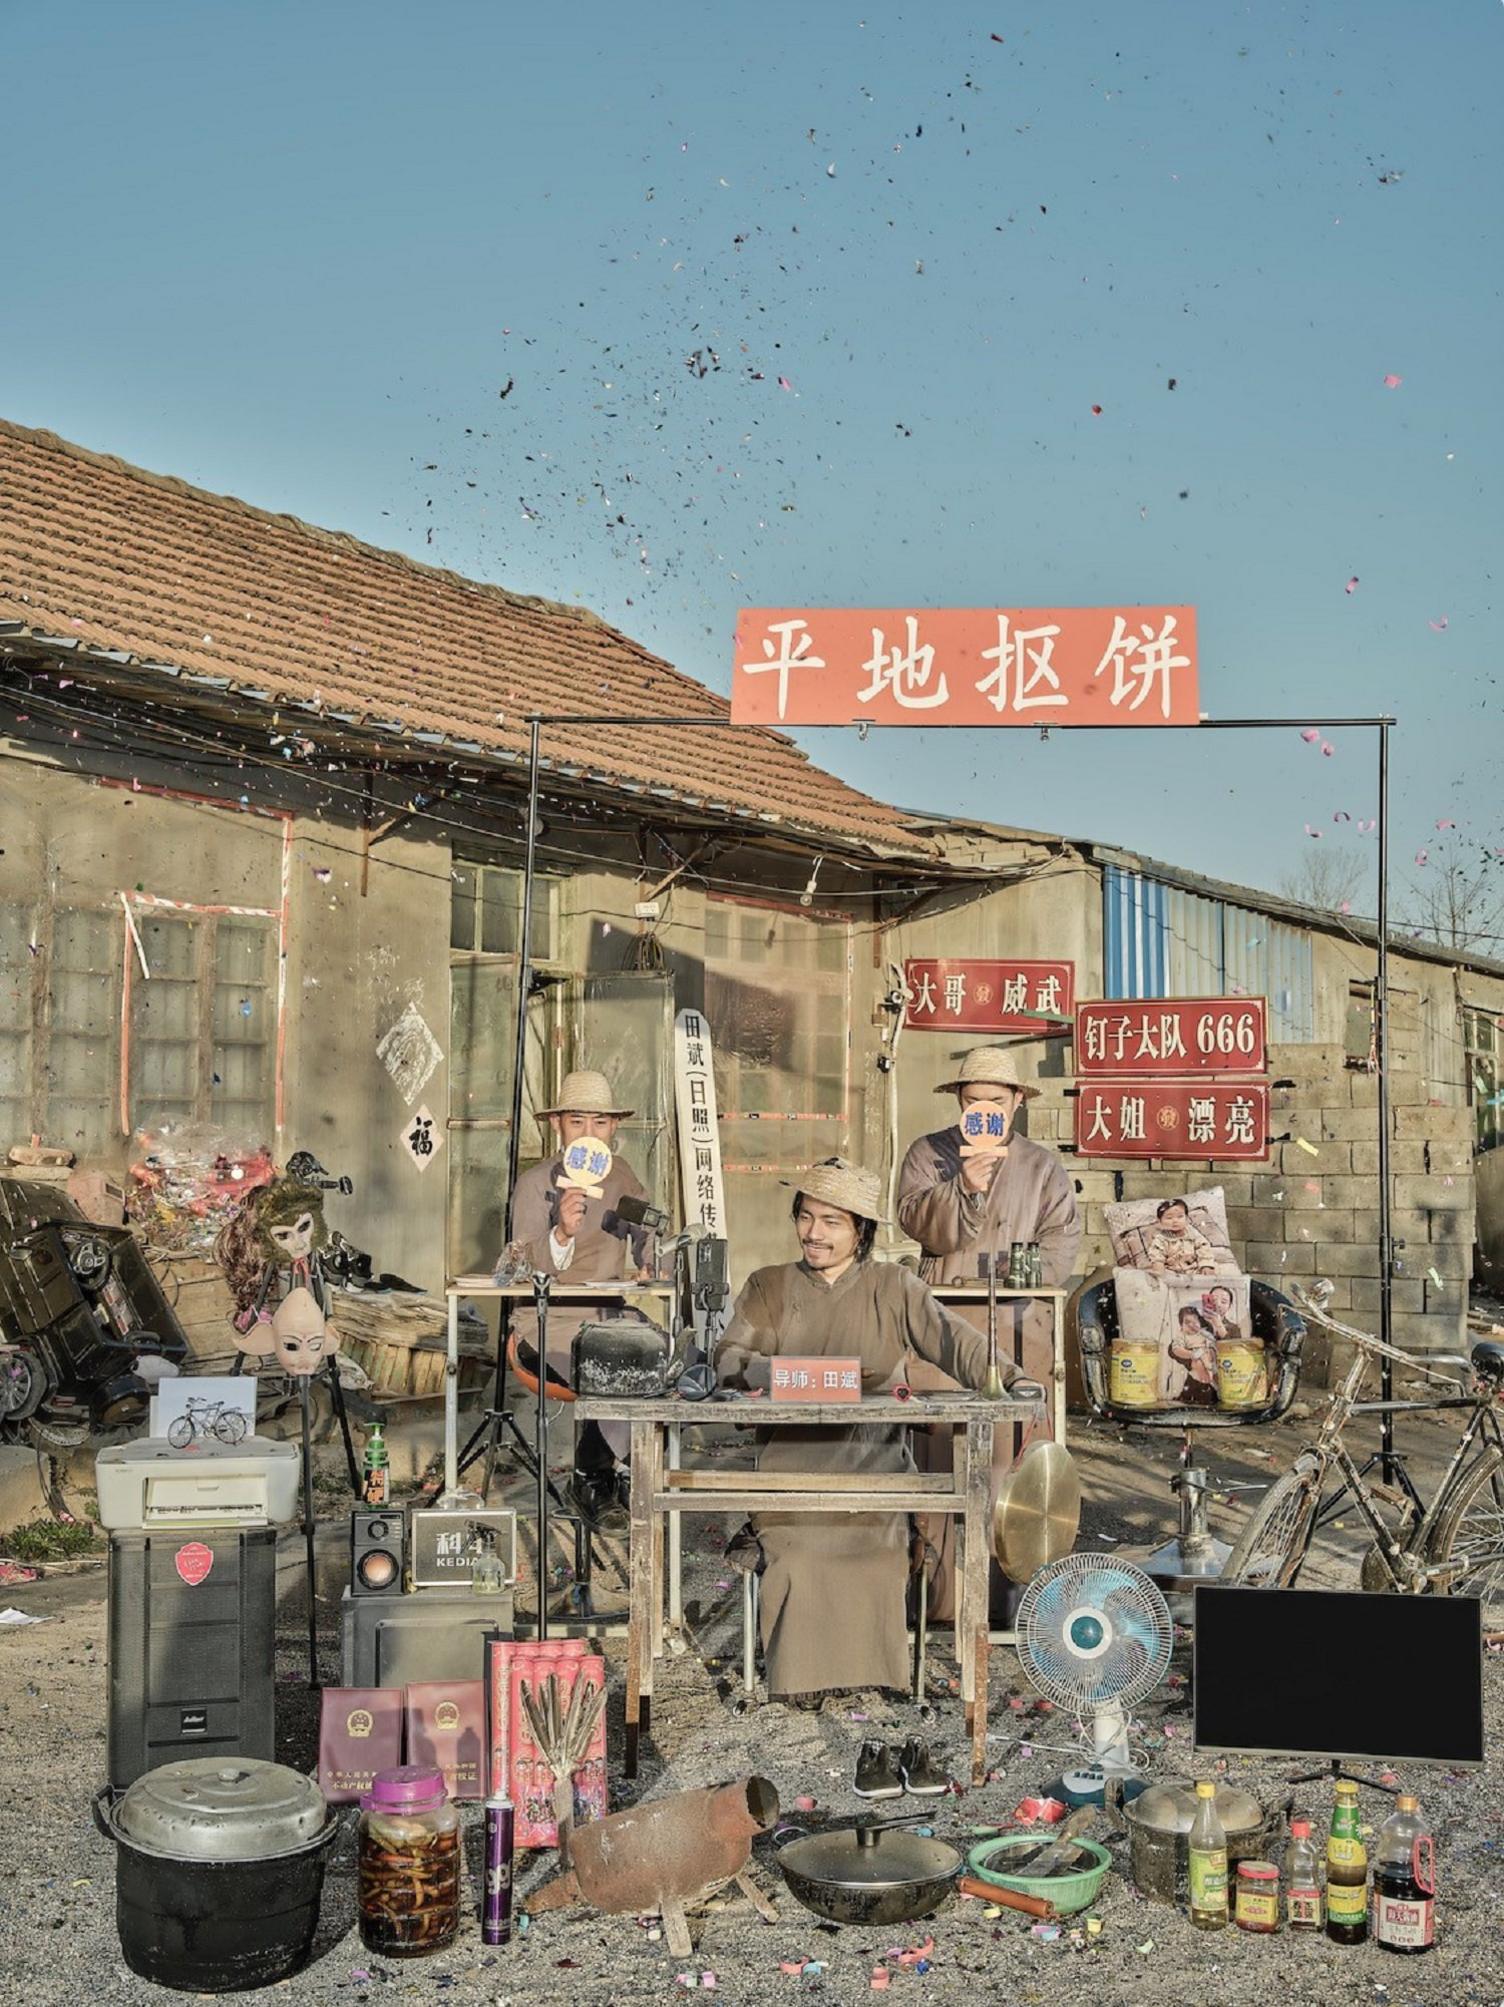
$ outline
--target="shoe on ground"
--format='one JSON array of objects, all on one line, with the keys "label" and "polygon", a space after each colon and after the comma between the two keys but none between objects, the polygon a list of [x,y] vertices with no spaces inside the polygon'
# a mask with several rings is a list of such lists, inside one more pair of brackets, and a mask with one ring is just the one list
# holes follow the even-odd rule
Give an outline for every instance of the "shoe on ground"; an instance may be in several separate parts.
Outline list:
[{"label": "shoe on ground", "polygon": [[951,1788],[951,1780],[935,1767],[928,1746],[916,1738],[909,1738],[898,1755],[897,1767],[903,1789],[911,1795],[933,1797],[945,1795]]},{"label": "shoe on ground", "polygon": [[857,1796],[874,1800],[895,1798],[902,1795],[904,1787],[892,1748],[880,1742],[870,1741],[862,1744],[857,1760],[853,1788]]},{"label": "shoe on ground", "polygon": [[629,1515],[618,1494],[616,1473],[612,1470],[596,1471],[576,1471],[571,1476],[568,1489],[569,1502],[587,1527],[595,1531],[612,1532],[624,1530],[629,1524]]}]

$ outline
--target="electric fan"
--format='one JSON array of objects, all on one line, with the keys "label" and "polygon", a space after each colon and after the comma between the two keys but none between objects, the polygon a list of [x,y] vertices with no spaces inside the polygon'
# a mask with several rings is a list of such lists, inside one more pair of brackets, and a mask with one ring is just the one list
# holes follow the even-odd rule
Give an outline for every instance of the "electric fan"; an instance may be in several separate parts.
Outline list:
[{"label": "electric fan", "polygon": [[1100,1797],[1107,1776],[1124,1776],[1134,1768],[1125,1709],[1143,1700],[1167,1673],[1173,1645],[1173,1624],[1165,1597],[1144,1570],[1114,1556],[1078,1551],[1048,1565],[1034,1576],[1021,1599],[1016,1618],[1016,1647],[1024,1672],[1044,1697],[1090,1726],[1093,1767],[1069,1773],[1063,1781],[1078,1802]]}]

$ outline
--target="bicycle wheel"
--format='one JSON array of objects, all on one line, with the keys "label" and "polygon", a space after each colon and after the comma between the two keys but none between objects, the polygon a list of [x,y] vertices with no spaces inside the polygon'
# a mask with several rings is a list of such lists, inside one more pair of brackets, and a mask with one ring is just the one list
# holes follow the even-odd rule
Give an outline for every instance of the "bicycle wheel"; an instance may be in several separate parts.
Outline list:
[{"label": "bicycle wheel", "polygon": [[1485,1630],[1504,1628],[1504,1457],[1494,1448],[1464,1472],[1428,1543],[1428,1560],[1437,1564],[1465,1554],[1470,1561],[1466,1571],[1450,1579],[1445,1592],[1480,1597]]},{"label": "bicycle wheel", "polygon": [[222,1412],[216,1419],[213,1426],[213,1434],[218,1441],[229,1447],[239,1443],[247,1436],[246,1416],[239,1409],[229,1409]]},{"label": "bicycle wheel", "polygon": [[167,1436],[170,1445],[179,1449],[187,1448],[194,1440],[196,1434],[195,1423],[185,1413],[173,1420],[168,1429]]},{"label": "bicycle wheel", "polygon": [[1316,1498],[1315,1473],[1298,1471],[1287,1473],[1272,1486],[1250,1518],[1232,1550],[1218,1580],[1227,1585],[1254,1588],[1289,1587],[1305,1558],[1313,1526]]}]

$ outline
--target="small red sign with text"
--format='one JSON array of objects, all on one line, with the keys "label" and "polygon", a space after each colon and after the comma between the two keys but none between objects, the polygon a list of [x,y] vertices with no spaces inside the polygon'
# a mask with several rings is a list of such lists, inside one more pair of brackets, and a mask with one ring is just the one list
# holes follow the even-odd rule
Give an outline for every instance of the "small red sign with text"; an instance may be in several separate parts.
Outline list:
[{"label": "small red sign with text", "polygon": [[1079,1155],[1096,1157],[1212,1161],[1261,1161],[1268,1155],[1269,1089],[1267,1081],[1163,1081],[1113,1079],[1083,1082],[1077,1099],[1076,1148]]},{"label": "small red sign with text", "polygon": [[1075,1062],[1078,1075],[1183,1077],[1197,1073],[1238,1076],[1263,1074],[1267,1067],[1267,1006],[1264,997],[1241,998],[1083,1001],[1076,1009]]},{"label": "small red sign with text", "polygon": [[771,1362],[770,1392],[773,1400],[808,1402],[855,1402],[861,1399],[861,1361],[855,1357],[789,1356],[774,1356]]},{"label": "small red sign with text", "polygon": [[904,970],[907,994],[906,1025],[913,1030],[955,1031],[964,1030],[1015,1035],[1042,1034],[1069,1022],[1073,1006],[1074,963],[1053,961],[928,958],[906,960]]},{"label": "small red sign with text", "polygon": [[191,1542],[179,1549],[174,1557],[176,1570],[185,1584],[191,1587],[198,1587],[210,1574],[214,1559],[213,1551],[202,1542]]}]

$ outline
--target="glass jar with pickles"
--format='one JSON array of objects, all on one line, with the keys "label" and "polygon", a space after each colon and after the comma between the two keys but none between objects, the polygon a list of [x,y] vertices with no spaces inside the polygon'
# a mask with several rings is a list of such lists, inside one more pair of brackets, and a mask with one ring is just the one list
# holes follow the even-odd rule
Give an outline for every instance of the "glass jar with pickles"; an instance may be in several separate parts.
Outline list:
[{"label": "glass jar with pickles", "polygon": [[448,1798],[440,1769],[429,1766],[407,1766],[378,1773],[362,1803],[358,1847],[358,1910],[361,1941],[370,1952],[393,1958],[424,1955],[448,1947],[457,1935],[460,1918],[462,1852],[459,1810]]}]

